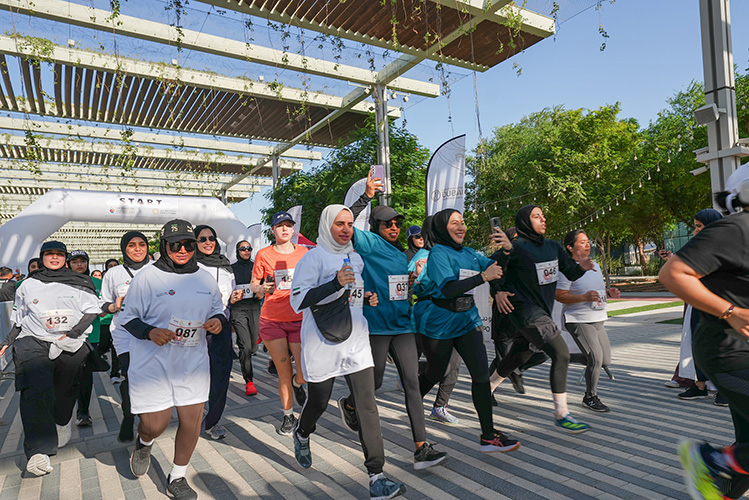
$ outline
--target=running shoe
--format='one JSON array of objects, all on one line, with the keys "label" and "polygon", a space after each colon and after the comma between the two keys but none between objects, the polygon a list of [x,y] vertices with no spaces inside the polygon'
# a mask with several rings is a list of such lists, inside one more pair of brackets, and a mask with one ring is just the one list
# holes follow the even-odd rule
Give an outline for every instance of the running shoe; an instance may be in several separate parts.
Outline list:
[{"label": "running shoe", "polygon": [[140,477],[144,475],[148,472],[150,465],[150,460],[152,445],[144,445],[137,436],[135,448],[131,456],[130,461],[131,471],[136,477]]},{"label": "running shoe", "polygon": [[134,434],[133,430],[134,424],[134,417],[123,417],[123,419],[120,426],[120,430],[117,439],[120,442],[124,443],[132,441],[134,438]]},{"label": "running shoe", "polygon": [[224,427],[219,424],[217,424],[210,428],[206,430],[206,433],[211,439],[218,440],[225,438],[227,436],[228,432]]},{"label": "running shoe", "polygon": [[694,386],[689,388],[685,391],[677,395],[678,399],[687,400],[703,399],[708,397],[708,392],[707,388],[703,389],[699,389],[698,387]]},{"label": "running shoe", "polygon": [[172,481],[168,475],[167,480],[167,492],[173,497],[178,500],[197,500],[198,497],[197,492],[190,487],[185,477],[183,477],[173,480]]},{"label": "running shoe", "polygon": [[288,436],[292,435],[294,429],[297,423],[297,418],[293,415],[284,415],[282,423],[276,430],[279,435]]},{"label": "running shoe", "polygon": [[522,374],[512,371],[508,376],[508,377],[512,384],[513,389],[520,394],[525,394],[524,382]]},{"label": "running shoe", "polygon": [[70,440],[72,436],[72,418],[65,426],[56,425],[58,440],[58,448],[61,448],[67,445]]},{"label": "running shoe", "polygon": [[609,412],[610,408],[601,402],[598,396],[584,396],[582,402],[582,406],[587,409],[597,412]]},{"label": "running shoe", "polygon": [[295,428],[293,435],[295,454],[296,461],[302,468],[310,468],[312,464],[312,458],[310,448],[310,442],[309,438],[303,439],[298,436],[298,428]]},{"label": "running shoe", "polygon": [[370,500],[387,500],[403,494],[406,490],[406,486],[400,482],[395,482],[380,474],[377,480],[370,484]]},{"label": "running shoe", "polygon": [[267,369],[268,373],[277,377],[278,375],[277,369],[273,361],[269,361]]},{"label": "running shoe", "polygon": [[76,422],[76,426],[80,427],[84,427],[91,426],[92,424],[92,419],[89,415],[85,414],[82,414],[77,417]]},{"label": "running shoe", "polygon": [[456,425],[459,423],[459,419],[450,414],[445,406],[441,407],[434,406],[429,417],[430,419],[450,425]]},{"label": "running shoe", "polygon": [[575,434],[586,432],[590,429],[589,425],[579,421],[568,413],[566,416],[560,419],[556,419],[556,425],[566,431]]},{"label": "running shoe", "polygon": [[675,388],[673,389],[679,388],[681,387],[679,383],[677,381],[673,380],[670,380],[664,383],[665,388],[666,387],[669,388]]},{"label": "running shoe", "polygon": [[114,385],[119,384],[123,381],[122,377],[118,376],[112,376],[110,379],[112,384]]},{"label": "running shoe", "polygon": [[292,383],[293,390],[296,400],[299,405],[303,407],[306,401],[307,397],[305,389],[304,384],[298,387]]},{"label": "running shoe", "polygon": [[479,442],[480,446],[479,446],[481,453],[502,452],[506,452],[513,451],[520,447],[521,443],[517,440],[512,439],[505,435],[500,431],[494,430],[492,435],[488,438],[481,436]]},{"label": "running shoe", "polygon": [[49,473],[53,471],[53,467],[51,465],[50,458],[48,455],[40,454],[34,454],[29,460],[27,464],[26,470],[30,473],[36,476],[41,476]]},{"label": "running shoe", "polygon": [[425,442],[422,446],[417,449],[414,454],[414,470],[422,470],[445,463],[447,460],[447,452],[438,452],[434,450],[431,444]]},{"label": "running shoe", "polygon": [[253,382],[254,381],[248,381],[246,384],[245,391],[246,389],[246,395],[249,396],[257,395],[259,393],[258,392]]},{"label": "running shoe", "polygon": [[678,455],[683,467],[684,481],[690,496],[693,500],[725,500],[717,483],[723,479],[729,479],[731,476],[712,467],[705,458],[703,451],[718,451],[706,443],[701,444],[692,440],[683,440],[678,447]]},{"label": "running shoe", "polygon": [[359,425],[358,420],[355,409],[351,409],[347,406],[345,397],[338,398],[338,404],[342,421],[345,427],[358,434],[359,429]]},{"label": "running shoe", "polygon": [[716,393],[715,395],[714,404],[717,406],[725,407],[729,405],[729,403],[727,399],[722,395],[720,393]]}]

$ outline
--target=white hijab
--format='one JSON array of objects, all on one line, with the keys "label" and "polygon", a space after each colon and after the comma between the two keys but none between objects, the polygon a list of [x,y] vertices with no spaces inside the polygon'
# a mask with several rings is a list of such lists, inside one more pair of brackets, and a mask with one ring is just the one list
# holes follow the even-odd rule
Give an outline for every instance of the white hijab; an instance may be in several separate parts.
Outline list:
[{"label": "white hijab", "polygon": [[749,188],[749,163],[745,163],[730,175],[726,182],[726,189],[729,193],[726,199],[726,206],[730,214],[736,213],[740,211],[733,207],[733,199],[739,197],[740,202],[745,203],[746,194],[741,195],[742,191],[746,192]]},{"label": "white hijab", "polygon": [[336,218],[344,210],[351,213],[350,209],[344,205],[334,204],[326,207],[321,214],[318,230],[317,244],[332,253],[346,254],[354,251],[353,246],[350,240],[346,245],[342,245],[335,241],[331,233],[331,229]]}]

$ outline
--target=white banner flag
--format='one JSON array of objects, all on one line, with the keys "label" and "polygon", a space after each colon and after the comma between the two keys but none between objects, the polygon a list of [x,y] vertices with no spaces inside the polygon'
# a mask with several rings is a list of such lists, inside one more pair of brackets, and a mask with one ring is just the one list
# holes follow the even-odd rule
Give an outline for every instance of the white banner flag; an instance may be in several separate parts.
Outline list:
[{"label": "white banner flag", "polygon": [[[350,207],[354,202],[358,200],[361,195],[365,193],[366,189],[366,184],[367,178],[365,177],[352,184],[345,196],[344,203],[345,206]],[[369,219],[371,208],[371,201],[367,206],[365,210],[362,211],[354,222],[355,227],[363,231],[369,231]]]},{"label": "white banner flag", "polygon": [[426,215],[433,215],[446,208],[453,208],[463,213],[465,206],[465,135],[461,135],[446,142],[435,151],[429,163],[426,176]]},{"label": "white banner flag", "polygon": [[294,245],[298,244],[298,241],[301,228],[302,205],[298,205],[286,210],[291,216],[295,223],[294,227],[295,231],[291,241]]},{"label": "white banner flag", "polygon": [[256,223],[248,227],[248,239],[253,249],[251,258],[254,260],[259,250],[269,245],[271,243],[267,239],[261,223]]}]

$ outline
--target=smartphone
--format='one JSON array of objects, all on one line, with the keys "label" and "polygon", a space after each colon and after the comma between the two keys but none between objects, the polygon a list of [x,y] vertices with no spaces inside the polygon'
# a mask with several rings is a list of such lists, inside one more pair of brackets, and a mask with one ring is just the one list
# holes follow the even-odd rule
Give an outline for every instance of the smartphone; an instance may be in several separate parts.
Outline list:
[{"label": "smartphone", "polygon": [[384,179],[385,175],[384,170],[384,165],[372,165],[370,166],[371,178],[373,179],[380,178],[384,185]]},{"label": "smartphone", "polygon": [[495,231],[501,231],[501,222],[499,217],[492,217],[490,220],[491,226],[494,232]]},{"label": "smartphone", "polygon": [[[273,283],[275,286],[275,279],[273,274],[267,274],[265,279],[265,283]],[[273,291],[271,291],[267,293],[269,294],[273,294]]]}]

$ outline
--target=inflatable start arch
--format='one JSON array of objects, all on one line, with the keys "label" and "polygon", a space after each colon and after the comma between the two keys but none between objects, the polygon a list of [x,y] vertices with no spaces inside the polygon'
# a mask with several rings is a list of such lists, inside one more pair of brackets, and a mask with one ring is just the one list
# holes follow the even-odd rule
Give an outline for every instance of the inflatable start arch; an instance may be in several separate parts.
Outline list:
[{"label": "inflatable start arch", "polygon": [[66,223],[71,221],[113,223],[162,224],[174,218],[185,219],[196,225],[204,224],[212,226],[227,247],[224,251],[231,261],[236,260],[233,249],[236,242],[249,237],[248,229],[220,200],[210,197],[190,197],[129,193],[115,193],[103,191],[89,191],[52,189],[0,227],[0,263],[8,267],[25,269],[29,259],[37,257],[42,243]]}]

